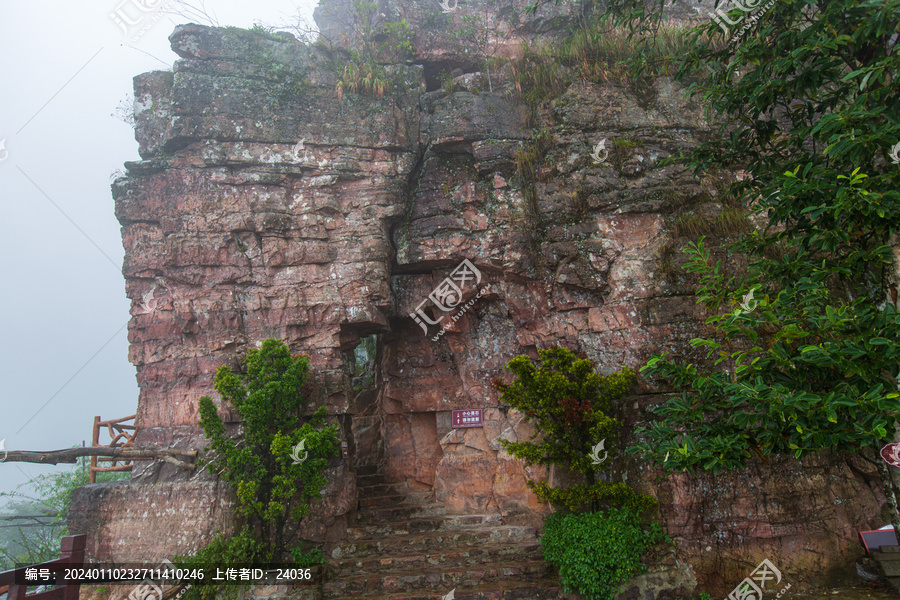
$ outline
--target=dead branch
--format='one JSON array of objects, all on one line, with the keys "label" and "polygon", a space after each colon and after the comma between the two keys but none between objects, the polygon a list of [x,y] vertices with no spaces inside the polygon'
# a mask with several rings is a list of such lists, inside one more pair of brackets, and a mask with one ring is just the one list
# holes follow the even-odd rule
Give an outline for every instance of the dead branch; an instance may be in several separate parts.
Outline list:
[{"label": "dead branch", "polygon": [[[193,461],[197,455],[197,451],[193,450],[165,449],[147,449],[100,447],[84,447],[50,451],[9,451],[3,462],[22,462],[44,464],[76,463],[78,458],[91,456],[106,457],[124,460],[145,459],[161,459],[180,468],[191,470],[195,468]],[[189,462],[181,460],[179,458],[193,459]]]}]

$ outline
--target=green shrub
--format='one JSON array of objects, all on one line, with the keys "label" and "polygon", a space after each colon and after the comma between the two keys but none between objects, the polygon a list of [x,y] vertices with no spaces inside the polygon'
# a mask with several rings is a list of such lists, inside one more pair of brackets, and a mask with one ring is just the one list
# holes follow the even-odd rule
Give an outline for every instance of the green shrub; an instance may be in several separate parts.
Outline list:
[{"label": "green shrub", "polygon": [[627,509],[611,509],[607,512],[572,514],[554,513],[546,520],[541,544],[544,557],[550,564],[559,569],[560,579],[566,593],[576,592],[584,595],[587,600],[611,600],[616,594],[620,585],[629,579],[646,571],[646,567],[639,559],[649,547],[669,539],[656,522],[645,529],[634,512]]},{"label": "green shrub", "polygon": [[353,16],[358,37],[357,42],[343,61],[332,59],[329,65],[337,77],[336,88],[340,102],[345,93],[366,94],[382,100],[387,90],[395,83],[396,77],[383,65],[405,61],[413,57],[414,53],[413,42],[415,33],[405,19],[394,22],[388,22],[376,27],[374,23],[378,12],[378,4],[361,0],[353,0]]},{"label": "green shrub", "polygon": [[732,236],[752,230],[753,226],[748,216],[748,211],[742,208],[725,206],[720,213],[714,216],[699,214],[682,214],[677,217],[674,222],[673,232],[676,237],[690,237],[696,239],[707,235]]},{"label": "green shrub", "polygon": [[[254,539],[246,528],[235,535],[225,535],[220,533],[205,547],[194,553],[174,557],[172,562],[180,569],[204,569],[206,573],[215,573],[215,568],[242,567],[255,564],[264,552],[263,545]],[[209,583],[191,586],[182,596],[182,600],[220,600],[220,595],[229,600],[239,597],[244,586]]]},{"label": "green shrub", "polygon": [[[307,401],[302,392],[309,371],[309,356],[293,356],[282,340],[266,339],[259,349],[250,349],[244,361],[245,372],[236,373],[226,366],[219,367],[214,380],[214,388],[241,416],[244,430],[238,442],[226,434],[224,424],[212,399],[206,395],[199,400],[200,425],[210,442],[211,457],[201,461],[227,482],[236,496],[235,512],[241,521],[239,533],[230,536],[219,535],[205,547],[190,555],[177,557],[174,564],[182,567],[203,566],[208,569],[225,566],[261,564],[284,561],[288,552],[298,568],[324,563],[324,557],[318,549],[305,552],[297,535],[300,523],[309,512],[310,502],[317,497],[327,482],[323,474],[329,457],[339,455],[338,425],[325,426],[326,408],[320,406],[310,417],[303,414]],[[232,590],[233,586],[210,583],[188,589],[183,600],[214,600],[219,592]],[[292,453],[301,456],[300,448],[305,448],[299,463],[294,460]]]},{"label": "green shrub", "polygon": [[613,27],[601,17],[581,24],[564,41],[552,40],[526,47],[523,55],[512,63],[515,86],[529,106],[536,107],[544,101],[557,98],[575,81],[602,83],[611,81],[621,84],[638,80],[634,71],[630,73],[625,62],[629,59],[643,65],[648,73],[654,75],[668,74],[670,65],[680,57],[690,40],[691,27],[685,25],[663,24],[647,40],[633,35],[624,28]]},{"label": "green shrub", "polygon": [[590,360],[580,359],[567,349],[557,347],[538,351],[539,358],[536,362],[527,356],[517,356],[506,366],[517,378],[507,385],[498,377],[493,384],[501,392],[500,401],[523,413],[526,419],[534,424],[536,432],[530,440],[520,442],[500,441],[510,454],[531,464],[559,465],[585,477],[589,482],[568,488],[552,488],[543,482],[529,481],[528,485],[541,500],[574,510],[589,502],[595,510],[601,506],[629,506],[636,509],[646,508],[654,503],[653,499],[636,493],[623,483],[599,480],[601,472],[610,466],[606,461],[595,465],[590,456],[594,446],[602,440],[614,445],[613,437],[621,424],[607,415],[612,400],[623,397],[634,380],[634,372],[626,368],[606,376],[597,375]]},{"label": "green shrub", "polygon": [[[213,385],[221,396],[235,408],[243,419],[243,435],[239,443],[226,435],[223,422],[211,398],[204,396],[199,401],[200,425],[209,441],[213,456],[204,462],[212,466],[231,487],[237,498],[236,513],[245,520],[256,540],[262,543],[263,560],[282,560],[296,538],[297,526],[308,513],[310,500],[317,497],[327,482],[322,474],[330,457],[338,455],[337,425],[325,426],[326,408],[321,406],[309,418],[301,415],[307,401],[301,392],[308,375],[309,361],[307,356],[292,357],[286,344],[282,340],[266,339],[259,350],[250,350],[245,360],[246,373],[236,373],[226,366],[219,367]],[[295,463],[291,456],[292,449],[302,441],[305,448],[303,462]]]}]

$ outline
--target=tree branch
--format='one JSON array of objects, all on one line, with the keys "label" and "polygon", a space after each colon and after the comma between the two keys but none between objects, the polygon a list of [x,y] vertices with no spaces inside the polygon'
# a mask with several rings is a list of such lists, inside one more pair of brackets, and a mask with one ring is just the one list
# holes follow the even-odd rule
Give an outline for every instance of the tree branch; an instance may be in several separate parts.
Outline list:
[{"label": "tree branch", "polygon": [[50,451],[9,451],[3,462],[22,462],[44,464],[76,463],[78,458],[82,457],[93,456],[113,458],[125,460],[138,459],[161,459],[180,468],[194,469],[193,460],[189,463],[175,457],[196,459],[197,451],[193,450],[165,449],[144,449],[100,447],[84,447]]}]

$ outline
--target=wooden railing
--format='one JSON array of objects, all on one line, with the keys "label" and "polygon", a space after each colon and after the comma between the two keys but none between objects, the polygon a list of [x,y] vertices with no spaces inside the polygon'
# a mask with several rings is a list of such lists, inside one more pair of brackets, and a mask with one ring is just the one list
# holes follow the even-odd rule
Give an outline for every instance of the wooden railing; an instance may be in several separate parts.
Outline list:
[{"label": "wooden railing", "polygon": [[[95,416],[92,435],[92,447],[129,448],[134,447],[134,436],[138,429],[132,424],[126,423],[134,420],[136,415],[132,415],[124,418],[102,421],[100,416]],[[134,460],[148,460],[139,458],[127,459],[107,458],[92,456],[90,462],[90,483],[96,483],[96,473],[101,472],[132,471]],[[100,444],[100,430],[105,427],[110,439],[108,444]],[[97,466],[101,462],[112,464],[106,467]]]},{"label": "wooden railing", "polygon": [[25,569],[39,569],[44,568],[56,572],[57,582],[55,588],[33,594],[27,595],[27,600],[79,600],[80,583],[78,580],[70,581],[64,581],[59,567],[83,567],[86,541],[86,535],[76,535],[62,538],[61,543],[61,550],[59,559],[8,571],[0,572],[0,593],[5,590],[8,600],[26,600],[27,587],[43,585],[40,580],[32,582],[22,583],[17,582],[25,582]]}]

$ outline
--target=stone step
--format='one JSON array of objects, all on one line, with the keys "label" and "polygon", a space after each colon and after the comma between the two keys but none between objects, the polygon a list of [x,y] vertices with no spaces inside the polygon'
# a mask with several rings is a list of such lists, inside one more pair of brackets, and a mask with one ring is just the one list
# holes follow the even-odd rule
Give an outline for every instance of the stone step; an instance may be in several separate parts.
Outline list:
[{"label": "stone step", "polygon": [[371,475],[379,473],[379,467],[376,465],[369,465],[361,466],[357,465],[355,468],[357,476],[364,475]]},{"label": "stone step", "polygon": [[466,529],[455,529],[431,531],[404,535],[377,535],[345,540],[336,550],[335,558],[379,556],[393,556],[397,554],[429,552],[447,549],[498,543],[514,543],[537,540],[535,528],[526,526],[497,526]]},{"label": "stone step", "polygon": [[401,482],[395,483],[382,483],[364,486],[357,485],[357,493],[361,496],[405,495],[425,498],[426,497],[432,497],[434,492],[430,489],[416,489],[410,490],[405,483]]},{"label": "stone step", "polygon": [[437,503],[432,503],[428,504],[420,504],[404,506],[397,506],[370,508],[364,511],[359,514],[359,522],[365,524],[389,523],[393,522],[418,519],[430,517],[436,517],[445,515],[446,510],[443,504]]},{"label": "stone step", "polygon": [[366,487],[374,485],[382,484],[386,483],[386,479],[384,474],[376,473],[378,474],[364,475],[357,475],[356,480],[358,488],[362,487]]},{"label": "stone step", "polygon": [[496,543],[458,548],[448,545],[443,549],[433,552],[411,553],[407,551],[364,556],[354,555],[330,562],[329,572],[338,577],[351,576],[358,572],[378,573],[388,569],[423,570],[438,568],[447,569],[479,565],[483,568],[487,568],[496,563],[526,563],[540,561],[542,557],[540,543],[535,539],[510,543]]},{"label": "stone step", "polygon": [[452,590],[456,600],[555,600],[567,597],[556,582],[552,580],[522,583],[504,583],[487,586],[480,586],[476,589],[462,587],[443,589],[432,591],[419,591],[395,593],[380,593],[342,596],[338,595],[325,595],[331,600],[440,600]]},{"label": "stone step", "polygon": [[406,592],[418,590],[448,590],[461,587],[476,589],[502,582],[533,583],[549,579],[552,575],[552,569],[543,561],[505,562],[441,569],[436,568],[408,570],[379,569],[377,573],[361,572],[354,575],[342,576],[324,584],[324,598],[347,596],[357,597],[364,593],[385,595],[394,592]]},{"label": "stone step", "polygon": [[399,494],[377,495],[367,497],[360,491],[359,498],[359,506],[364,509],[366,508],[383,507],[396,506],[408,503],[409,497],[405,494]]},{"label": "stone step", "polygon": [[382,495],[389,493],[401,493],[405,490],[402,489],[402,484],[392,483],[381,483],[372,485],[361,486],[357,483],[357,489],[359,496]]},{"label": "stone step", "polygon": [[375,494],[368,496],[363,493],[359,493],[359,506],[364,510],[387,507],[399,506],[420,506],[433,504],[433,493],[430,491],[414,491],[401,493]]},{"label": "stone step", "polygon": [[348,528],[348,539],[392,535],[405,535],[416,533],[497,526],[501,525],[501,515],[493,513],[487,514],[459,515],[438,515],[407,519],[381,522],[364,521],[354,527]]}]

